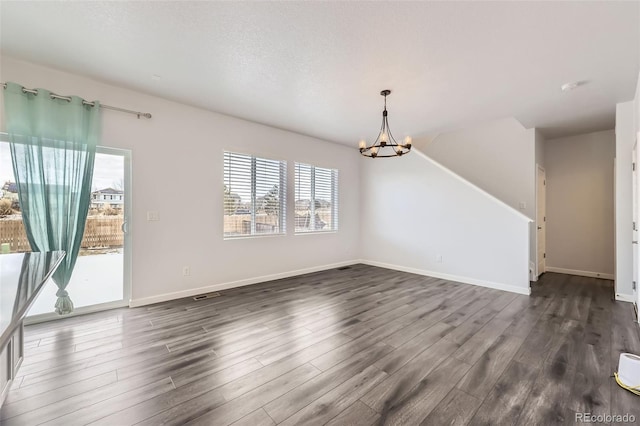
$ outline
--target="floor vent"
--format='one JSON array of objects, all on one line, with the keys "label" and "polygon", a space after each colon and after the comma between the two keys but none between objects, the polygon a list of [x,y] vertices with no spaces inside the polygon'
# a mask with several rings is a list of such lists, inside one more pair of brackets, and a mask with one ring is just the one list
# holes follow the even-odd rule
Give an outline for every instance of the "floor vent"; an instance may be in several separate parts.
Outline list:
[{"label": "floor vent", "polygon": [[351,269],[351,266],[345,266],[336,268],[338,270],[346,270]]},{"label": "floor vent", "polygon": [[220,296],[220,293],[216,292],[212,292],[212,293],[203,294],[195,296],[192,298],[196,301],[208,299],[218,297]]}]

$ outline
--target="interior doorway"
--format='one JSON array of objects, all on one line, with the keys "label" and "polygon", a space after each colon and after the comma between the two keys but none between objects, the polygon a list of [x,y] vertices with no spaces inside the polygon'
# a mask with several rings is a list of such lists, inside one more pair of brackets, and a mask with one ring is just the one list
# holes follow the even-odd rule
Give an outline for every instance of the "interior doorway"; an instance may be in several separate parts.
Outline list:
[{"label": "interior doorway", "polygon": [[537,164],[536,193],[536,232],[537,248],[536,252],[537,266],[537,275],[538,277],[546,271],[546,174],[544,168]]}]

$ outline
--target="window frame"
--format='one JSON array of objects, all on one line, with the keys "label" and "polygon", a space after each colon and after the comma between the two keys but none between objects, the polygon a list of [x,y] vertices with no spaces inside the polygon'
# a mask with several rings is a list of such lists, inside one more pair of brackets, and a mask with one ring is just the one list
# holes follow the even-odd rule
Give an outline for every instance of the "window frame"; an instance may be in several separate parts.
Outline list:
[{"label": "window frame", "polygon": [[[298,184],[298,165],[310,167],[310,207],[309,211],[310,219],[308,230],[298,230],[294,220],[294,235],[324,234],[329,233],[335,233],[339,231],[339,169],[333,168],[323,167],[308,163],[295,161],[294,164],[294,205],[299,201],[296,196]],[[316,203],[316,168],[330,171],[331,203],[331,228],[325,229],[315,229]],[[294,219],[296,213],[294,208]]]},{"label": "window frame", "polygon": [[[223,186],[227,185],[225,164],[228,154],[240,156],[249,157],[251,162],[250,171],[250,175],[251,181],[249,185],[251,194],[250,195],[251,208],[249,213],[251,217],[250,233],[233,235],[225,233],[224,226],[225,209],[224,196],[224,191],[222,196],[223,228],[223,240],[232,240],[267,237],[286,236],[287,232],[286,226],[287,206],[287,160],[273,158],[269,158],[260,154],[249,154],[241,151],[229,149],[223,149]],[[258,160],[277,162],[279,171],[278,186],[279,211],[278,212],[278,232],[257,232],[256,221],[257,212],[256,211],[258,195],[257,194],[257,166]]]}]

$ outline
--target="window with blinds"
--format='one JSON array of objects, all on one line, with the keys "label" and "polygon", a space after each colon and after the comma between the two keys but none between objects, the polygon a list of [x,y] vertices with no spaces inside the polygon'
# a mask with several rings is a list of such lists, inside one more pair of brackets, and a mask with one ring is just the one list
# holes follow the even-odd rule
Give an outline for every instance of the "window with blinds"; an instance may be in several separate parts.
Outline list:
[{"label": "window with blinds", "polygon": [[285,234],[286,202],[286,162],[224,151],[224,237],[229,238],[270,234]]},{"label": "window with blinds", "polygon": [[334,231],[338,231],[338,170],[316,167],[312,165],[300,163],[295,163],[295,233]]}]

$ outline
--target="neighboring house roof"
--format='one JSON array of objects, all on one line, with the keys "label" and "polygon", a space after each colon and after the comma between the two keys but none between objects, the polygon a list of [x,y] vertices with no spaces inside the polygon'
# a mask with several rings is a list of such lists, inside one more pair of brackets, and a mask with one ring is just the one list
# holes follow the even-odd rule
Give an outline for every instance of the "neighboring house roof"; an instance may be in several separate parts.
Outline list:
[{"label": "neighboring house roof", "polygon": [[104,189],[92,192],[92,194],[102,193],[103,194],[123,194],[124,192],[124,191],[111,188],[106,188]]},{"label": "neighboring house roof", "polygon": [[2,188],[3,191],[11,192],[12,193],[16,193],[18,192],[17,185],[15,182],[5,182],[5,183]]}]

